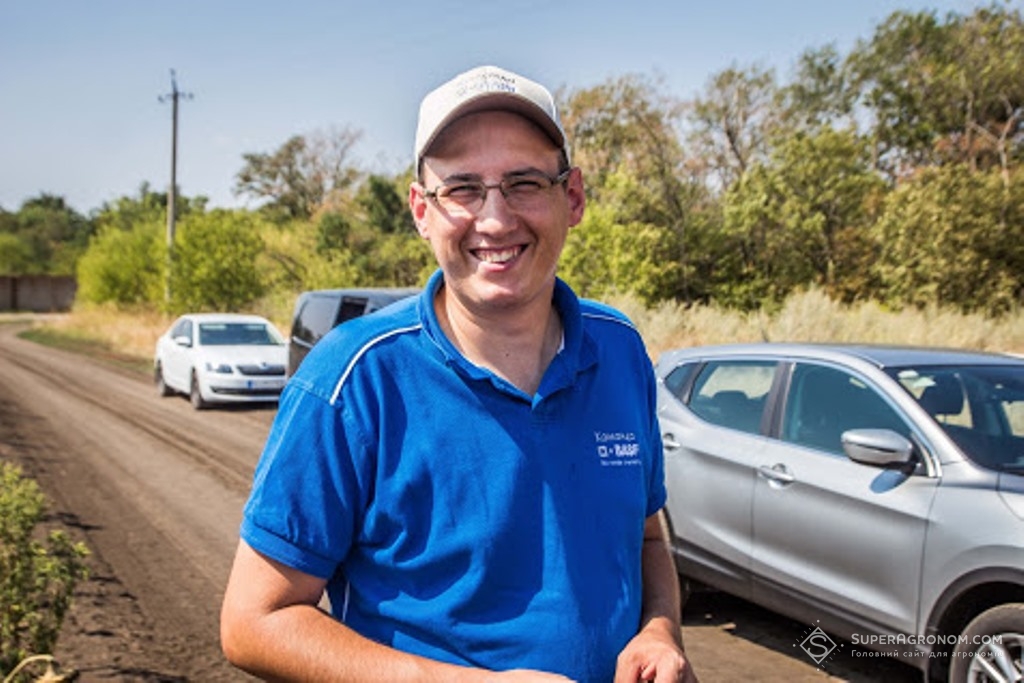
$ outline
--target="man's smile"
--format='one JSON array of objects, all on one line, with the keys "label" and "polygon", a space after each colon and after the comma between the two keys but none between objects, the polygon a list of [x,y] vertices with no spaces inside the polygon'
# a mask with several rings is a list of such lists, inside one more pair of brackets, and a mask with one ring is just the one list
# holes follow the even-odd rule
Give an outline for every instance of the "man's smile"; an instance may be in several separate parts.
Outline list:
[{"label": "man's smile", "polygon": [[492,264],[504,264],[512,261],[525,251],[525,246],[521,245],[501,248],[481,248],[471,249],[470,253],[482,262]]}]

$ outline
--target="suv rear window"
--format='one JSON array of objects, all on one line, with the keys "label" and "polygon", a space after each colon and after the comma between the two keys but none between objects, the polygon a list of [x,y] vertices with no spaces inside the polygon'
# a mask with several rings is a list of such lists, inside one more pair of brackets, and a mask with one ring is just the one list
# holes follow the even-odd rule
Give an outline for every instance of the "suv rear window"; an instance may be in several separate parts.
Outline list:
[{"label": "suv rear window", "polygon": [[323,296],[315,295],[309,297],[295,317],[292,332],[292,337],[312,344],[326,334],[334,325],[335,311],[337,307],[337,298],[333,296]]},{"label": "suv rear window", "polygon": [[287,375],[293,374],[310,349],[333,328],[349,320],[365,315],[406,297],[416,295],[420,290],[413,288],[375,289],[358,289],[315,290],[302,293],[297,301],[290,336]]}]

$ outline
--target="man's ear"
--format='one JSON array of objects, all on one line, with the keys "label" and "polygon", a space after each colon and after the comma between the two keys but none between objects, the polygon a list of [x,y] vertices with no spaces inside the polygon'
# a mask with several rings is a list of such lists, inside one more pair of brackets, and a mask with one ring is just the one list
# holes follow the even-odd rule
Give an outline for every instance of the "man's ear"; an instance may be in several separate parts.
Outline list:
[{"label": "man's ear", "polygon": [[427,210],[427,201],[424,188],[419,182],[414,182],[410,185],[408,201],[409,206],[417,231],[422,238],[427,239],[427,235],[425,215]]},{"label": "man's ear", "polygon": [[566,191],[568,200],[569,216],[569,227],[579,224],[583,217],[585,208],[586,200],[583,180],[582,171],[579,167],[574,167],[571,172],[569,177],[566,182]]}]

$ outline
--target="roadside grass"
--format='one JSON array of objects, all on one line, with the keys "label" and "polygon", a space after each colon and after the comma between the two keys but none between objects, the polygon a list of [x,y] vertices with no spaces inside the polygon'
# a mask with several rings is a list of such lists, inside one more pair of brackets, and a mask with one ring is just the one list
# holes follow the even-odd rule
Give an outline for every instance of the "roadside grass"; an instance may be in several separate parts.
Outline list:
[{"label": "roadside grass", "polygon": [[108,339],[88,336],[73,327],[73,323],[65,322],[72,319],[67,318],[58,322],[53,320],[32,327],[20,333],[19,337],[41,344],[77,353],[98,359],[131,372],[141,374],[151,374],[153,369],[152,359],[120,350]]},{"label": "roadside grass", "polygon": [[[143,310],[120,310],[114,307],[76,307],[71,313],[55,315],[48,314],[35,318],[31,327],[19,333],[19,336],[34,342],[92,357],[133,373],[152,374],[152,359],[156,340],[170,322],[170,318],[164,314]],[[24,320],[23,316],[11,316],[12,321]]]},{"label": "roadside grass", "polygon": [[[627,314],[639,328],[653,360],[665,351],[676,348],[711,344],[764,341],[866,343],[881,343],[1024,353],[1024,315],[1018,312],[994,318],[937,307],[892,311],[870,301],[847,306],[829,299],[821,290],[811,290],[792,295],[777,311],[744,313],[711,305],[686,306],[671,302],[648,308],[632,296],[612,296],[607,301]],[[149,310],[121,310],[111,307],[77,307],[69,314],[43,317],[21,335],[36,341],[109,360],[130,369],[150,373],[156,340],[174,320],[173,316]],[[265,302],[252,311],[270,318],[284,334],[287,330],[286,304],[270,306]]]}]

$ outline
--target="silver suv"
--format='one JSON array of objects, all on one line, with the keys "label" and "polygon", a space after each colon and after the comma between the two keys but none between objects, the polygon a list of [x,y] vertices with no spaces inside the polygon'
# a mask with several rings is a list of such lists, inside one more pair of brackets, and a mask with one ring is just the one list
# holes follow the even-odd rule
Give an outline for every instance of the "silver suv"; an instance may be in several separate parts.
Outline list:
[{"label": "silver suv", "polygon": [[868,649],[895,656],[922,670],[931,681],[1021,681],[1024,638],[1024,361],[1008,355],[872,346],[754,344],[683,349],[666,353],[657,362],[659,410],[669,491],[668,510],[678,571],[686,579],[727,591]]}]

